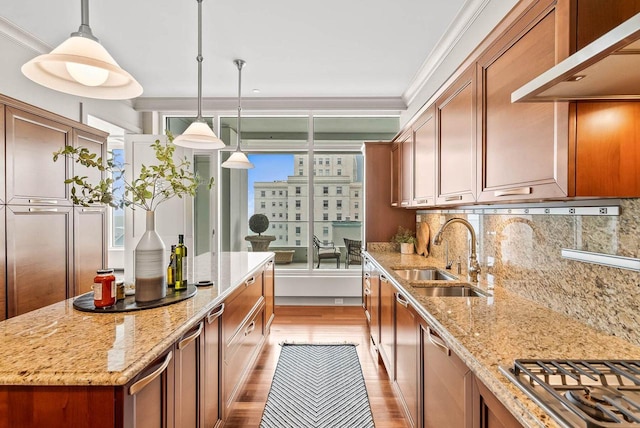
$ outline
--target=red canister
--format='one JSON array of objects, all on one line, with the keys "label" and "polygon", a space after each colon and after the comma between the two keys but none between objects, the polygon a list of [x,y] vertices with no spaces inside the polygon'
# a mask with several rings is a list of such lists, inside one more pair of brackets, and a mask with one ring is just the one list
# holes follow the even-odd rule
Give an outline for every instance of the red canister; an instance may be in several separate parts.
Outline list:
[{"label": "red canister", "polygon": [[93,289],[94,293],[94,306],[97,308],[102,308],[114,305],[116,301],[116,286],[115,277],[113,274],[113,269],[103,269],[97,270],[97,274],[94,279]]}]

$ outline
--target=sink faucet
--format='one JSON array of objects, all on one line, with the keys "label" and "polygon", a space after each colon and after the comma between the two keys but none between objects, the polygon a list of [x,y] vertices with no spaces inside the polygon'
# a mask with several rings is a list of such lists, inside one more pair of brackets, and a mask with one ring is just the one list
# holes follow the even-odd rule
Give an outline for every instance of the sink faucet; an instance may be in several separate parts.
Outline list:
[{"label": "sink faucet", "polygon": [[434,238],[434,245],[441,245],[442,241],[442,234],[448,226],[454,223],[461,223],[468,229],[471,235],[471,244],[470,267],[468,272],[471,282],[478,282],[478,276],[480,272],[480,266],[477,260],[476,247],[477,244],[476,235],[472,225],[466,220],[462,218],[451,218],[443,224],[437,233]]}]

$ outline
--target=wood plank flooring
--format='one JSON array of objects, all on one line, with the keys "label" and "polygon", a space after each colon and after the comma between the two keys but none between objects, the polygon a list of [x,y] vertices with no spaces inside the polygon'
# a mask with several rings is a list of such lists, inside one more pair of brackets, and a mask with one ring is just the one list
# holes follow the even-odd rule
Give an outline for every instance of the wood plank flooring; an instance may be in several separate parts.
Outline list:
[{"label": "wood plank flooring", "polygon": [[224,428],[244,428],[259,427],[262,414],[265,405],[280,351],[279,343],[283,341],[310,342],[351,342],[358,343],[357,350],[361,364],[376,428],[403,428],[408,426],[399,404],[394,397],[391,383],[383,367],[378,365],[370,350],[365,316],[362,307],[326,307],[278,306],[275,311],[276,316],[271,328],[271,333],[254,368],[251,372],[237,401],[232,407]]}]

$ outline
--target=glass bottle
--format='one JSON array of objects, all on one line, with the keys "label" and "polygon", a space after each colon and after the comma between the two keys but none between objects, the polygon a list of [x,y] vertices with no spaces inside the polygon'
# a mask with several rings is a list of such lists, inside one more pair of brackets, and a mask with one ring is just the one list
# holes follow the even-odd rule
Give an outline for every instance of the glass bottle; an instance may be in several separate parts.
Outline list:
[{"label": "glass bottle", "polygon": [[178,237],[178,244],[175,250],[175,262],[176,266],[175,275],[175,290],[185,290],[187,287],[187,268],[186,264],[187,248],[184,244],[184,235],[180,234]]},{"label": "glass bottle", "polygon": [[176,260],[175,253],[176,249],[176,245],[171,245],[171,251],[169,263],[167,269],[167,283],[168,287],[174,287],[175,285]]}]

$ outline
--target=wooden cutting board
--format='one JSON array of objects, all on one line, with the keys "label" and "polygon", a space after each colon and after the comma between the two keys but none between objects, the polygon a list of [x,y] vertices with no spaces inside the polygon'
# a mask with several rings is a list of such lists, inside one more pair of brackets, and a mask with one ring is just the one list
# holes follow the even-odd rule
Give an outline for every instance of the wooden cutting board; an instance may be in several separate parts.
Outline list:
[{"label": "wooden cutting board", "polygon": [[424,222],[420,222],[417,226],[416,236],[417,240],[416,249],[418,254],[427,257],[429,253],[428,248],[430,240],[430,233],[429,229],[428,224]]}]

